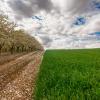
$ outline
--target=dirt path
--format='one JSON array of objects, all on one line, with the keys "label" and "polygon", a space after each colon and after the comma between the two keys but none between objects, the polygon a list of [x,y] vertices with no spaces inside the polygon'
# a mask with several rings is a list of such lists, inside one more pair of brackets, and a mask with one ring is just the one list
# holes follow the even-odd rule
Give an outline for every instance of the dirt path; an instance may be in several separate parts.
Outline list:
[{"label": "dirt path", "polygon": [[10,53],[6,53],[0,54],[0,66],[6,63],[10,63],[9,62],[14,60],[28,53],[24,52],[22,53],[16,53],[12,54]]},{"label": "dirt path", "polygon": [[[1,83],[5,83],[7,84],[2,85],[4,84],[1,84],[1,87],[2,87],[0,93],[0,100],[32,100],[32,94],[34,89],[36,76],[39,68],[38,66],[39,66],[41,62],[42,56],[43,53],[42,52],[38,52],[30,54],[29,54],[19,58],[17,60],[13,61],[8,64],[7,63],[5,68],[3,65],[2,68],[3,68],[0,73],[3,73],[1,74],[0,75],[1,78],[0,79]],[[21,62],[25,62],[25,65],[23,66],[22,65],[24,64]],[[20,65],[16,67],[14,65]],[[22,66],[23,67],[19,67],[20,66]],[[8,66],[9,64],[9,67],[7,67]],[[8,68],[8,70],[6,69]],[[16,71],[17,69],[17,73]],[[6,76],[5,74],[6,72]],[[9,79],[10,77],[10,81]],[[9,81],[6,81],[7,80]],[[7,82],[4,82],[5,81]]]}]

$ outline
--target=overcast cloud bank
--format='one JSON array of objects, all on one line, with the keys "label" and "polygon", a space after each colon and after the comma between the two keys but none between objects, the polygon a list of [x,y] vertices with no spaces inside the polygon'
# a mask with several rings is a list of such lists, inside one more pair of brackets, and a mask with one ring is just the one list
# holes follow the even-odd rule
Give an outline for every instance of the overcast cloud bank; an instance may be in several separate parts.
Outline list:
[{"label": "overcast cloud bank", "polygon": [[[90,35],[91,33],[100,32],[100,10],[99,6],[100,0],[1,0],[0,3],[1,14],[2,13],[7,14],[10,18],[12,20],[16,22],[19,26],[27,31],[41,41],[43,44],[45,48],[88,48],[96,48],[100,47],[100,36],[98,35]],[[75,21],[77,21],[77,19],[82,17],[87,21],[83,24],[75,25]],[[32,18],[32,16],[40,16],[44,19],[40,21],[36,20],[38,19],[34,20]],[[78,21],[82,21],[83,20],[78,20]]]}]

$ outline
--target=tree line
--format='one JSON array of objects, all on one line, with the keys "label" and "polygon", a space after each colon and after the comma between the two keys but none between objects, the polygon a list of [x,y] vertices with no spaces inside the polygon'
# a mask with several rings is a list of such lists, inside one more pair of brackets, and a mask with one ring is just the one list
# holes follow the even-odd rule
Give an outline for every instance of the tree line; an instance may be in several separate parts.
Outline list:
[{"label": "tree line", "polygon": [[7,52],[15,53],[26,52],[31,52],[37,50],[43,50],[43,47],[42,46],[36,39],[25,32],[23,31],[25,30],[15,30],[16,26],[17,27],[15,23],[14,22],[10,22],[8,19],[8,17],[4,15],[0,15],[0,53]]}]

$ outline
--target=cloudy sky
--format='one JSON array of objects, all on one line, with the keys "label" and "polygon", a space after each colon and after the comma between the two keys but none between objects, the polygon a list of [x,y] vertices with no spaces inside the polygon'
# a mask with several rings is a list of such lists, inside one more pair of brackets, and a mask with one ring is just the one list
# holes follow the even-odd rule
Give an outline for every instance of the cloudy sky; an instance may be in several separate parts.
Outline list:
[{"label": "cloudy sky", "polygon": [[68,49],[79,48],[96,48],[100,47],[100,0],[0,0],[0,13],[2,13],[8,15],[10,19],[11,20],[15,22],[19,25],[19,27],[24,29],[30,34],[33,36],[34,36],[43,44],[45,48],[55,49],[56,48],[60,48],[60,49],[64,48]]}]

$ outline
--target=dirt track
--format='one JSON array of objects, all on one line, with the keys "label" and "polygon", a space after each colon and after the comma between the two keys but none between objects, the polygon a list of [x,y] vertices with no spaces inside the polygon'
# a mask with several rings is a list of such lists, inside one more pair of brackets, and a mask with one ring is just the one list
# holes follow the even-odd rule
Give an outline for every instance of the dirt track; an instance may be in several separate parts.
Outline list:
[{"label": "dirt track", "polygon": [[0,65],[0,100],[32,100],[32,95],[34,91],[35,82],[36,76],[38,72],[40,63],[41,63],[42,57],[43,52],[32,52],[34,53],[30,53],[26,55],[24,55],[15,59],[14,60],[2,65]]}]

